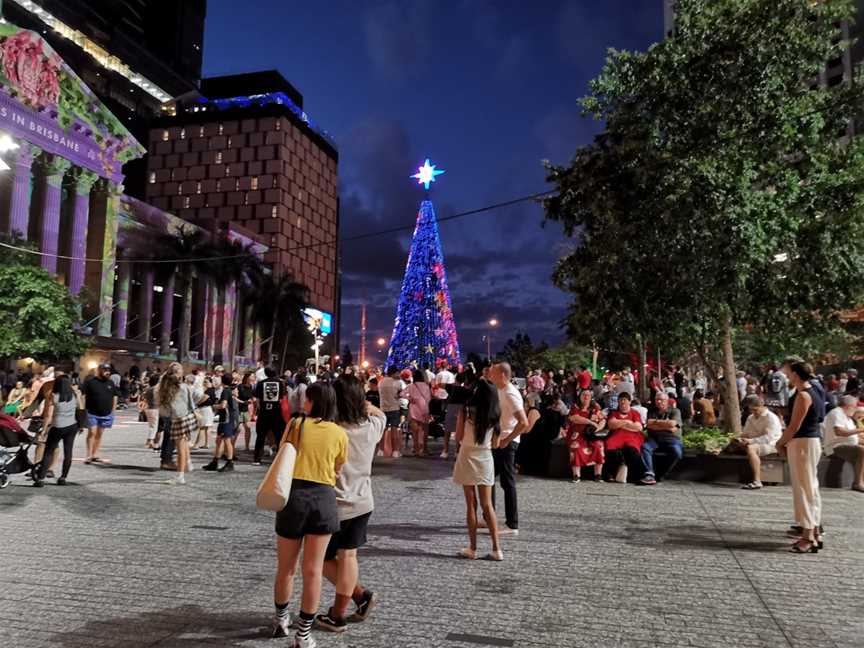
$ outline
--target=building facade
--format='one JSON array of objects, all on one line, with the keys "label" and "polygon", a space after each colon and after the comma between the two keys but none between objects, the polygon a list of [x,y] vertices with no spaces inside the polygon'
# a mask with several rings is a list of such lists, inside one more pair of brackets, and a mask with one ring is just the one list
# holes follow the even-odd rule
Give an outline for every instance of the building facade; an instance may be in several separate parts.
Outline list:
[{"label": "building facade", "polygon": [[[103,104],[140,142],[146,142],[148,129],[153,119],[168,109],[172,98],[196,91],[201,78],[206,0],[185,0],[178,2],[163,0],[0,0],[5,19],[11,23],[39,33],[59,56],[70,66]],[[144,198],[146,162],[141,159],[130,162],[124,170],[126,191],[139,198]]]},{"label": "building facade", "polygon": [[315,126],[303,109],[303,96],[276,71],[203,79],[200,95],[176,103],[173,114],[157,119],[149,135],[148,181],[146,195],[147,202],[206,228],[244,228],[269,248],[264,257],[276,273],[287,273],[310,288],[310,305],[331,315],[338,314],[339,288],[337,238],[339,223],[338,182],[338,152],[325,133]]}]

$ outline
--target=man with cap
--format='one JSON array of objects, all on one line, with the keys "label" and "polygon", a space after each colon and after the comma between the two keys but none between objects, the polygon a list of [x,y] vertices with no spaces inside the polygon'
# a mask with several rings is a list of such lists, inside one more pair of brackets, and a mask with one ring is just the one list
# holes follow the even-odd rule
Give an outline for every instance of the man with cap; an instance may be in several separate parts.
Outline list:
[{"label": "man with cap", "polygon": [[103,363],[98,366],[96,375],[88,379],[84,384],[82,391],[84,398],[84,405],[87,413],[89,430],[87,440],[87,458],[84,463],[99,463],[103,460],[98,456],[104,430],[112,427],[114,420],[114,413],[117,407],[118,397],[117,389],[111,378],[111,364]]}]

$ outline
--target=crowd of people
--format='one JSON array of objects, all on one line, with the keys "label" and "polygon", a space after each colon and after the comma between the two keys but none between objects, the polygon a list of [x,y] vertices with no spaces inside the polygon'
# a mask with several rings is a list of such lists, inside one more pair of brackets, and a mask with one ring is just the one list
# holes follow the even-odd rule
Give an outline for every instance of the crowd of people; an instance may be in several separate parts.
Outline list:
[{"label": "crowd of people", "polygon": [[[127,392],[121,388],[124,378],[109,364],[100,364],[82,383],[77,376],[49,369],[38,376],[2,382],[6,412],[29,418],[38,429],[34,486],[41,486],[58,471],[57,484],[67,483],[76,434],[87,429],[86,464],[103,464],[102,439],[122,404],[139,409],[139,420],[148,422],[145,447],[159,455],[160,468],[177,473],[166,483],[182,487],[193,469],[191,450],[213,450],[204,472],[230,473],[241,458],[258,467],[286,442],[298,449],[287,507],[276,515],[277,567],[274,588],[274,636],[286,636],[295,628],[295,646],[315,646],[309,630],[315,625],[334,632],[344,632],[350,622],[364,621],[377,603],[375,594],[360,584],[358,558],[374,508],[371,467],[375,458],[429,457],[429,435],[443,437],[442,460],[456,453],[451,480],[463,489],[469,543],[458,555],[477,560],[479,532],[487,532],[491,545],[486,560],[503,561],[502,537],[519,533],[517,473],[542,473],[548,463],[551,443],[561,438],[569,451],[573,483],[588,475],[597,481],[655,486],[683,456],[684,426],[715,426],[726,410],[701,371],[690,377],[678,366],[661,376],[648,372],[645,386],[630,369],[595,377],[584,365],[567,372],[532,371],[518,381],[506,362],[481,366],[388,368],[382,375],[353,367],[311,375],[303,370],[278,375],[270,366],[242,373],[221,368],[187,371],[176,361],[164,369],[130,370]],[[743,430],[725,450],[745,454],[754,474],[746,489],[761,490],[761,459],[778,453],[788,459],[794,501],[793,552],[815,553],[824,546],[817,466],[823,452],[855,464],[855,490],[864,492],[864,410],[856,371],[824,378],[798,357],[779,365],[768,367],[759,380],[742,373],[734,377],[743,406]],[[299,616],[292,620],[288,610],[298,565],[303,579]],[[325,614],[317,614],[323,577],[335,585],[336,597]],[[496,517],[496,477],[503,492],[503,525]],[[648,392],[645,406],[635,394]]]}]

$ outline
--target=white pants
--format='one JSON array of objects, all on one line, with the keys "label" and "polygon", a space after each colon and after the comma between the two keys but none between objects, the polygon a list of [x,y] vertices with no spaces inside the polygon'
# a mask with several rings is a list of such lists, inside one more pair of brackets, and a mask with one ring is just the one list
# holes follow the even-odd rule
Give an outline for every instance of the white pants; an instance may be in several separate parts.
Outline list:
[{"label": "white pants", "polygon": [[821,523],[821,499],[817,474],[818,464],[821,457],[821,440],[817,438],[797,438],[791,440],[787,447],[787,453],[793,498],[794,513],[797,524],[806,529],[817,529]]},{"label": "white pants", "polygon": [[152,442],[155,438],[158,430],[159,413],[159,409],[145,409],[148,425],[148,435],[147,440]]}]

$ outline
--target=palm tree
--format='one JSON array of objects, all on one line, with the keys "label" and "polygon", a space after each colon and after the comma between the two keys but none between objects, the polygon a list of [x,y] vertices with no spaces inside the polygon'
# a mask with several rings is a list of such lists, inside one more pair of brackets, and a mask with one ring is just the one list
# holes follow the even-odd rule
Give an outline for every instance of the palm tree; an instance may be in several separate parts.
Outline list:
[{"label": "palm tree", "polygon": [[258,276],[251,292],[251,319],[257,326],[269,328],[270,335],[267,341],[267,365],[273,357],[273,349],[277,336],[277,324],[281,324],[281,331],[283,335],[282,365],[284,365],[288,343],[292,338],[299,337],[298,332],[305,329],[302,312],[308,303],[309,289],[303,284],[295,281],[292,275],[286,272],[278,275],[268,272]]}]

